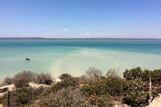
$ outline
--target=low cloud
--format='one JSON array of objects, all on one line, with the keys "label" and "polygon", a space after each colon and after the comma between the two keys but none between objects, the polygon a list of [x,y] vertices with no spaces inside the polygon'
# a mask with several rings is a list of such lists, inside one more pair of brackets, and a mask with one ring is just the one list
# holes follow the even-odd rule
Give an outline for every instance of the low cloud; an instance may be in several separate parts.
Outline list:
[{"label": "low cloud", "polygon": [[88,37],[97,37],[95,38],[99,37],[97,38],[106,37],[108,34],[102,32],[84,32],[86,33],[82,33],[81,36]]},{"label": "low cloud", "polygon": [[70,30],[67,28],[63,28],[62,27],[61,31],[65,32]]}]

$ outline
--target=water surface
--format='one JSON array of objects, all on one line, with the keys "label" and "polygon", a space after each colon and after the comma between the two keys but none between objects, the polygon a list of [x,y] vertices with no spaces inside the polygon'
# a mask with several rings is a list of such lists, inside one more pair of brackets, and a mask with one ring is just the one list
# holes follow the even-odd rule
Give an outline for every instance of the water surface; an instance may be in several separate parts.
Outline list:
[{"label": "water surface", "polygon": [[[103,71],[103,73],[106,73],[108,69],[112,69],[115,68],[118,72],[122,72],[126,69],[138,66],[145,68],[152,69],[157,69],[161,68],[161,40],[153,39],[152,40],[146,39],[147,40],[141,39],[102,39],[0,39],[0,74],[1,78],[8,76],[11,76],[15,74],[24,70],[29,70],[35,72],[49,72],[56,77],[62,73],[66,72],[76,76],[81,75],[90,67],[95,67]],[[30,61],[26,61],[25,58],[28,57],[32,60]]]}]

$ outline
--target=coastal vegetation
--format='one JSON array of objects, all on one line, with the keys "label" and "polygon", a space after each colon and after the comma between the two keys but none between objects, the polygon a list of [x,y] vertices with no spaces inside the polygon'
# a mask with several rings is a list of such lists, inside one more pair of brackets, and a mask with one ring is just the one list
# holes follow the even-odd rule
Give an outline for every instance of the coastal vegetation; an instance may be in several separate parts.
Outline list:
[{"label": "coastal vegetation", "polygon": [[[113,105],[122,105],[123,107],[127,105],[133,107],[144,107],[148,105],[151,100],[158,96],[161,91],[161,70],[150,70],[142,69],[139,67],[128,69],[123,72],[123,77],[119,76],[116,70],[111,70],[107,71],[106,75],[102,74],[101,70],[92,67],[87,70],[85,74],[79,77],[74,77],[70,74],[66,73],[59,75],[60,81],[55,81],[50,74],[46,74],[44,73],[40,74],[36,74],[29,71],[24,71],[15,75],[14,77],[9,77],[5,78],[1,85],[2,86],[13,84],[15,85],[15,90],[10,91],[10,99],[9,104],[10,102],[11,107],[113,107]],[[7,106],[8,92],[2,97],[0,97],[0,101],[5,107]],[[31,82],[38,85],[40,84],[44,84],[39,87],[35,88],[29,85]],[[149,82],[152,82],[151,93],[149,92],[150,88]],[[44,87],[45,84],[48,87]]]}]

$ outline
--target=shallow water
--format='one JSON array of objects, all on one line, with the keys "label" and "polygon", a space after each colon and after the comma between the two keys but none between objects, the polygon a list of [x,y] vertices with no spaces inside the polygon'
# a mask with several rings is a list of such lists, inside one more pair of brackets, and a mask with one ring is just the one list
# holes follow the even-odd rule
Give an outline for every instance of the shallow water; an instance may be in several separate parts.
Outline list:
[{"label": "shallow water", "polygon": [[[80,39],[18,39],[20,40],[12,39],[0,39],[0,77],[2,78],[7,76],[11,76],[15,74],[24,70],[29,70],[35,72],[50,72],[53,76],[57,77],[59,75],[64,72],[70,73],[75,76],[81,75],[90,67],[95,67],[101,70],[105,73],[110,69],[115,69],[119,72],[123,72],[126,69],[138,66],[149,69],[161,69],[161,40],[139,40],[117,39],[86,39],[88,40]],[[26,62],[25,57],[29,57],[31,60]]]}]

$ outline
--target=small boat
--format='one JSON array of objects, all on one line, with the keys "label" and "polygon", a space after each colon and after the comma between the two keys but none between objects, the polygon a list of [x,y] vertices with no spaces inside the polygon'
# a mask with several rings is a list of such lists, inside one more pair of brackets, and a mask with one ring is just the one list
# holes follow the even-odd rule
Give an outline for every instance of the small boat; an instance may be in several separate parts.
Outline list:
[{"label": "small boat", "polygon": [[26,61],[30,61],[30,58],[25,58]]}]

